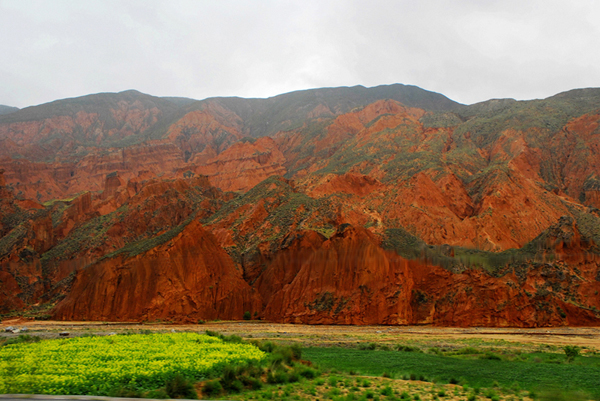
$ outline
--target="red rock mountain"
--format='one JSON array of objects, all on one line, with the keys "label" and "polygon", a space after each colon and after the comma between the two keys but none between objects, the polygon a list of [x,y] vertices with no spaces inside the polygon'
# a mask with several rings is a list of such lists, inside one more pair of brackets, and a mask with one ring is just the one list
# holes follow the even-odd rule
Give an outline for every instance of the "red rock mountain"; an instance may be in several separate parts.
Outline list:
[{"label": "red rock mountain", "polygon": [[391,85],[373,88],[332,88],[296,92],[267,99],[216,98],[199,101],[182,98],[159,98],[132,91],[65,99],[0,115],[0,316],[23,314],[40,318],[130,321],[157,320],[187,322],[210,319],[241,319],[244,314],[273,321],[319,324],[413,324],[507,326],[599,325],[600,319],[600,89],[579,89],[536,101],[493,100],[465,107],[441,95],[410,86]]}]

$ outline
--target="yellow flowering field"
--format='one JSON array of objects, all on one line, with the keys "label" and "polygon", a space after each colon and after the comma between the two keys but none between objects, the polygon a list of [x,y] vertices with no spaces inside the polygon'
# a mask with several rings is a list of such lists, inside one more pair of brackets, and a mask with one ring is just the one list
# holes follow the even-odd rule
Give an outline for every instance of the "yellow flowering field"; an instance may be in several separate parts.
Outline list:
[{"label": "yellow flowering field", "polygon": [[212,371],[219,370],[226,364],[250,361],[259,361],[265,358],[265,354],[253,345],[224,342],[219,338],[193,333],[172,333],[174,334],[125,335],[86,337],[42,341],[36,343],[8,345],[0,348],[0,393],[61,394],[84,395],[108,395],[112,389],[122,386],[144,390],[156,389],[178,374],[190,379],[202,379]]}]

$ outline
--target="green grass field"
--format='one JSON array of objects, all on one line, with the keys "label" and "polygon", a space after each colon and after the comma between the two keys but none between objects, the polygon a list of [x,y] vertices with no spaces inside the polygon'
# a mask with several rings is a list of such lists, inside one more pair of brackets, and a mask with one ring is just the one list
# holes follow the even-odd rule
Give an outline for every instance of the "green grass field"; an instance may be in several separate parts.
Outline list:
[{"label": "green grass field", "polygon": [[452,381],[466,383],[470,386],[490,387],[497,385],[508,388],[517,384],[520,388],[537,391],[555,388],[568,391],[583,390],[595,399],[600,399],[600,357],[593,356],[579,357],[567,364],[565,355],[536,353],[523,355],[522,360],[479,359],[483,356],[474,357],[460,356],[447,356],[414,352],[406,352],[341,348],[309,348],[304,350],[304,357],[319,365],[323,369],[334,369],[340,371],[379,376],[385,373],[398,377],[412,374],[418,377],[422,376],[431,381],[447,382]]},{"label": "green grass field", "polygon": [[281,342],[250,339],[246,341],[234,334],[226,336],[214,331],[171,333],[154,333],[148,330],[138,332],[124,331],[120,335],[84,336],[72,338],[43,340],[39,337],[27,335],[0,340],[0,393],[84,394],[154,398],[194,398],[199,394],[204,398],[237,400],[358,401],[436,400],[461,401],[539,401],[558,400],[567,401],[600,400],[600,357],[596,348],[587,344],[580,347],[539,344],[532,345],[503,341],[422,339],[413,342],[393,343],[361,341],[349,343],[344,347],[327,347],[313,346],[302,349],[297,342],[307,338],[300,336],[290,343],[289,339]]}]

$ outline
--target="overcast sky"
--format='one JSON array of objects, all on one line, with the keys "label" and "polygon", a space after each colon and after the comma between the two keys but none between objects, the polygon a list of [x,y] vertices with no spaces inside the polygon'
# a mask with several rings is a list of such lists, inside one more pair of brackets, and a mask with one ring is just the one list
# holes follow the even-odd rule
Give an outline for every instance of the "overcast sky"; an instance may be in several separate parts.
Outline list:
[{"label": "overcast sky", "polygon": [[493,98],[510,97],[520,99],[542,98],[573,88],[600,87],[600,1],[594,0],[407,0],[331,1],[327,0],[269,1],[252,0],[236,1],[131,0],[127,1],[60,0],[0,0],[0,104],[24,107],[63,98],[133,89],[157,96],[180,96],[198,99],[217,96],[267,97],[295,90],[322,87],[404,83],[441,93],[456,101],[468,104]]}]

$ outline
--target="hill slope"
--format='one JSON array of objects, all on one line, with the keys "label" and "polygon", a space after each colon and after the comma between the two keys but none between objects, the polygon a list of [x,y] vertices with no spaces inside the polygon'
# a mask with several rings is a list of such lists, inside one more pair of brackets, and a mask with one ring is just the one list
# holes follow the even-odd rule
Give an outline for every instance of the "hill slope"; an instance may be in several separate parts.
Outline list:
[{"label": "hill slope", "polygon": [[18,108],[9,106],[1,105],[0,106],[0,115],[2,115],[12,113],[19,110]]},{"label": "hill slope", "polygon": [[215,98],[199,101],[177,98],[159,98],[132,91],[67,99],[0,116],[0,185],[2,204],[0,225],[0,313],[27,313],[67,319],[192,321],[217,318],[239,319],[245,311],[269,320],[306,323],[482,325],[505,326],[596,325],[600,322],[598,283],[600,275],[600,89],[574,90],[536,101],[492,100],[465,107],[438,94],[402,84],[371,88],[328,88],[289,93],[268,99]]}]

